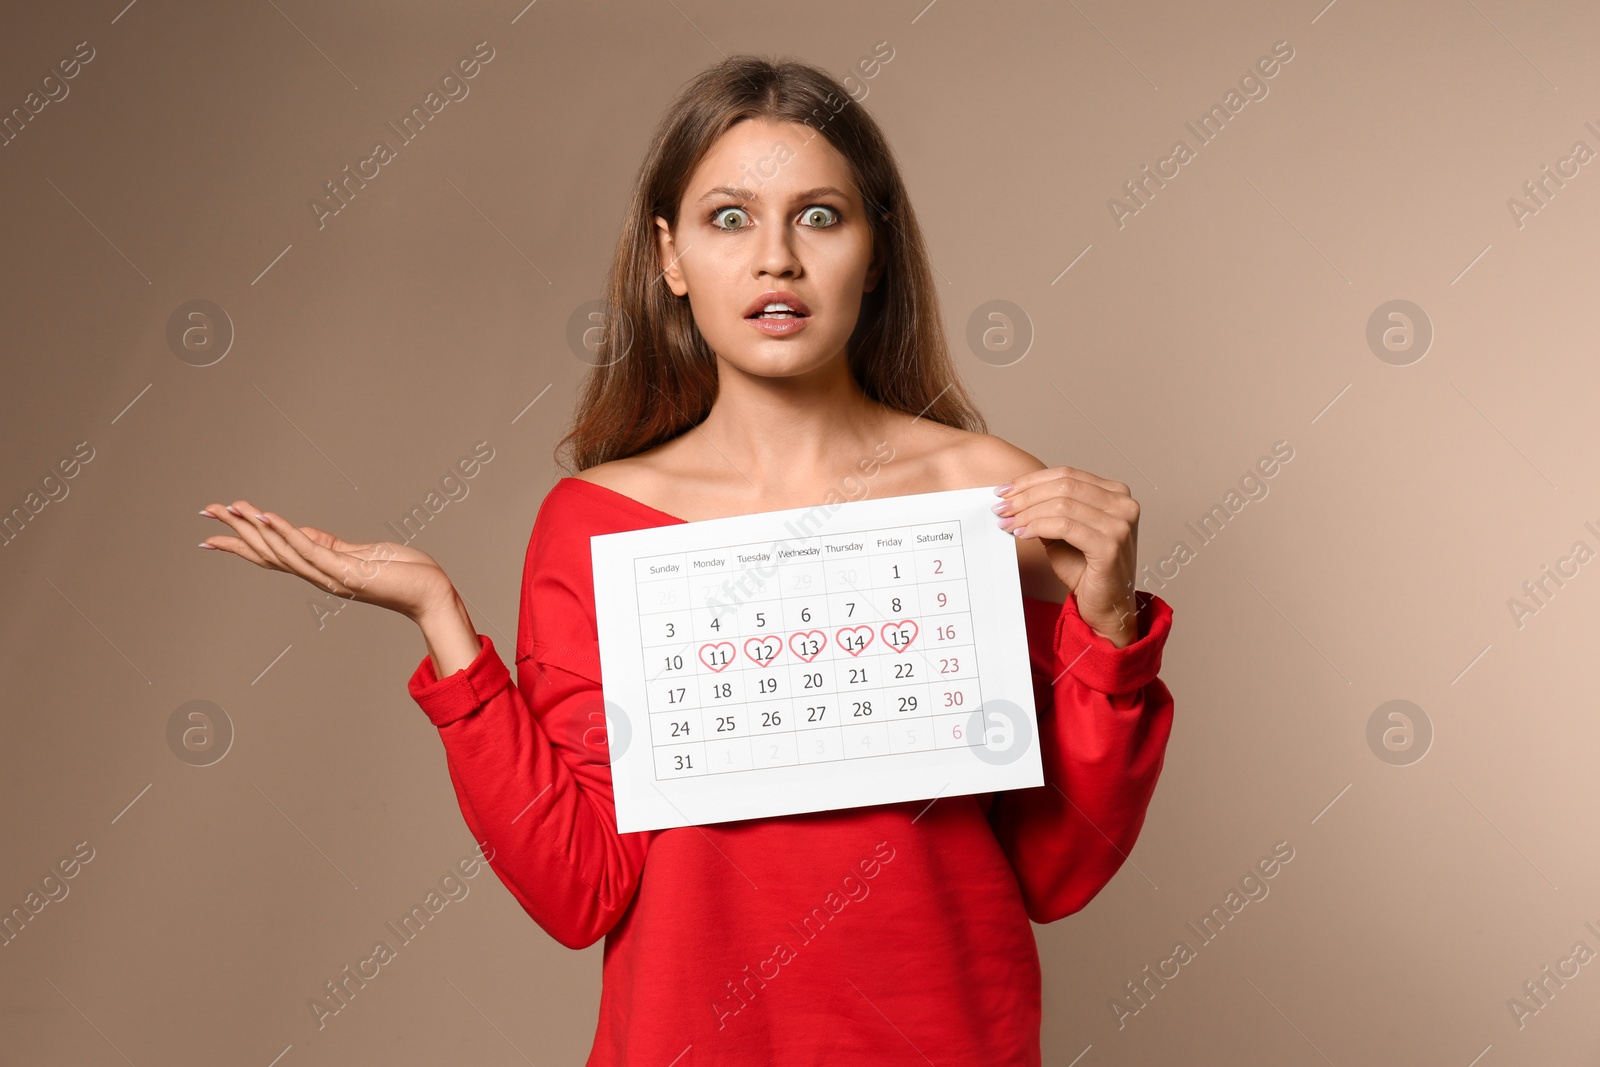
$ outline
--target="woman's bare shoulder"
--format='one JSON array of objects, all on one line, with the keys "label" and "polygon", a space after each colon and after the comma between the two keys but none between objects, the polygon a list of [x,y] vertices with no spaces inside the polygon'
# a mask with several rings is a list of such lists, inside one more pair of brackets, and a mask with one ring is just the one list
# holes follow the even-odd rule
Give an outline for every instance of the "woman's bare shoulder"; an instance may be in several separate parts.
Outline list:
[{"label": "woman's bare shoulder", "polygon": [[670,469],[660,455],[662,445],[646,452],[601,463],[577,472],[572,477],[597,484],[653,507],[652,501],[659,495],[671,499],[673,482]]},{"label": "woman's bare shoulder", "polygon": [[960,488],[1002,484],[1026,472],[1042,469],[1047,466],[1036,457],[996,435],[941,426],[943,443],[938,452],[941,480],[951,488]]},{"label": "woman's bare shoulder", "polygon": [[633,458],[625,458],[601,463],[576,472],[572,477],[594,483],[613,490],[622,491],[632,478],[639,475],[638,465]]},{"label": "woman's bare shoulder", "polygon": [[637,455],[624,459],[612,459],[592,467],[586,467],[572,476],[584,482],[591,482],[633,497],[635,489],[650,482],[650,468],[638,460]]}]

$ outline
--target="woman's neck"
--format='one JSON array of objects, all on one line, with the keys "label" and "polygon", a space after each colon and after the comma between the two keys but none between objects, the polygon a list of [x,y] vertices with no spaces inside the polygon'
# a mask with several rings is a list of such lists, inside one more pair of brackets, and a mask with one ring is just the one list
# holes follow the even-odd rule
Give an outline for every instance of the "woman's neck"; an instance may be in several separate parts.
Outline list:
[{"label": "woman's neck", "polygon": [[707,416],[692,434],[706,462],[733,469],[754,485],[803,485],[835,482],[845,470],[855,470],[861,457],[870,454],[887,432],[893,413],[865,395],[841,359],[830,374],[781,378],[724,373],[719,382],[719,394]]}]

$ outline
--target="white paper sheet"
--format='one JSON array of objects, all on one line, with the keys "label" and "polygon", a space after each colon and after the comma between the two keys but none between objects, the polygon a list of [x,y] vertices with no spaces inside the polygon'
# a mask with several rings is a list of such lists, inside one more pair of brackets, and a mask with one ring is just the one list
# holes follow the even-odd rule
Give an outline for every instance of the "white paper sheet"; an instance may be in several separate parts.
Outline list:
[{"label": "white paper sheet", "polygon": [[1040,786],[1043,779],[1014,538],[996,524],[991,486],[766,512],[593,536],[591,544],[600,657],[618,832],[630,832]]}]

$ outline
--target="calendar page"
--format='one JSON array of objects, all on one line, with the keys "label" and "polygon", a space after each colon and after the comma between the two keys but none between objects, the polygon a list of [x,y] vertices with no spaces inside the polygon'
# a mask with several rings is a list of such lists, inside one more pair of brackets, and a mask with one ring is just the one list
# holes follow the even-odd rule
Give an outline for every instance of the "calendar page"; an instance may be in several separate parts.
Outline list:
[{"label": "calendar page", "polygon": [[593,536],[591,546],[602,680],[618,832],[631,832],[1038,786],[1043,779],[1014,537],[996,523],[992,486],[750,514]]}]

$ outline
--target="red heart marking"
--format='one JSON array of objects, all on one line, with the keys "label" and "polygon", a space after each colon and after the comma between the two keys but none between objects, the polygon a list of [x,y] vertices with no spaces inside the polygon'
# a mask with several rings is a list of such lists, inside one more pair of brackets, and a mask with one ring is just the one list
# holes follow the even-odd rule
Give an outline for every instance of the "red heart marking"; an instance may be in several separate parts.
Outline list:
[{"label": "red heart marking", "polygon": [[[734,659],[736,652],[735,646],[730,642],[721,642],[709,643],[700,647],[699,654],[701,662],[711,670],[719,672],[726,668]],[[708,657],[708,653],[722,649],[726,649],[726,657],[720,666],[714,664]]]}]

